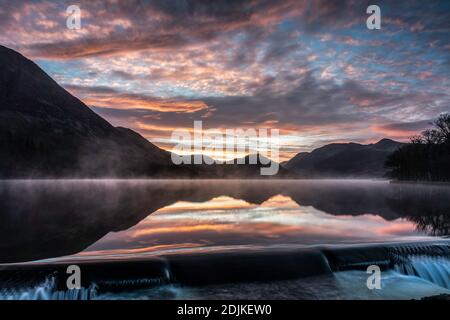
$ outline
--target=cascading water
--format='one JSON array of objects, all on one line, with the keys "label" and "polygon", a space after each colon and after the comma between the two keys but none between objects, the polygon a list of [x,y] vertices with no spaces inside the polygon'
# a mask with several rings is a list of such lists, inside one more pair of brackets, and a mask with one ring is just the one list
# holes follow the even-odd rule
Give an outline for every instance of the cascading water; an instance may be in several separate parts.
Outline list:
[{"label": "cascading water", "polygon": [[[317,249],[285,248],[276,250],[235,252],[231,253],[213,252],[198,254],[176,255],[153,259],[124,262],[100,262],[82,265],[83,277],[81,289],[67,290],[65,282],[67,278],[64,267],[55,270],[46,266],[11,267],[0,270],[0,300],[79,300],[102,299],[158,299],[162,298],[175,299],[184,296],[209,296],[215,294],[234,297],[237,291],[250,294],[259,288],[266,288],[270,298],[273,293],[270,288],[288,286],[289,290],[285,291],[278,289],[282,297],[291,294],[293,298],[323,298],[412,299],[450,293],[450,246],[446,243],[425,244],[400,244]],[[367,276],[366,267],[373,264],[379,265],[383,270],[383,290],[368,290],[366,284]],[[253,274],[261,274],[264,276],[256,279]],[[324,293],[322,288],[327,288],[330,292]],[[250,297],[243,294],[242,298]]]},{"label": "cascading water", "polygon": [[105,279],[98,279],[80,289],[64,290],[65,285],[64,281],[65,277],[59,277],[57,273],[47,276],[41,281],[36,282],[31,286],[29,280],[34,278],[28,274],[28,277],[22,273],[13,275],[14,280],[4,283],[0,282],[0,300],[86,300],[97,299],[102,293],[109,292],[117,292],[130,291],[149,288],[159,287],[170,282],[171,276],[169,268],[164,268],[163,273],[160,277],[136,278],[128,279],[115,278]]},{"label": "cascading water", "polygon": [[396,264],[394,267],[397,272],[407,275],[411,276],[415,276],[421,278],[445,288],[450,290],[450,259],[440,256],[431,256],[417,255],[407,256],[407,260],[400,264]]},{"label": "cascading water", "polygon": [[88,289],[84,288],[64,291],[57,291],[57,281],[55,277],[49,277],[42,283],[30,288],[24,288],[4,289],[0,290],[0,300],[89,300],[96,296],[96,286],[92,285]]}]

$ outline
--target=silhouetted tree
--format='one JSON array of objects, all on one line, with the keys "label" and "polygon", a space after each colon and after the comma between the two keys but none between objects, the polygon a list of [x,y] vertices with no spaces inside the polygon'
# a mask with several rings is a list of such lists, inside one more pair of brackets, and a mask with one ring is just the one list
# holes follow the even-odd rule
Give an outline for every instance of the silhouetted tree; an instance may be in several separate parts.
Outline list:
[{"label": "silhouetted tree", "polygon": [[391,154],[388,158],[385,165],[388,170],[387,175],[392,178],[400,180],[423,181],[450,181],[450,114],[442,114],[433,124],[435,128],[423,131],[421,134],[412,138],[410,143],[400,148]]}]

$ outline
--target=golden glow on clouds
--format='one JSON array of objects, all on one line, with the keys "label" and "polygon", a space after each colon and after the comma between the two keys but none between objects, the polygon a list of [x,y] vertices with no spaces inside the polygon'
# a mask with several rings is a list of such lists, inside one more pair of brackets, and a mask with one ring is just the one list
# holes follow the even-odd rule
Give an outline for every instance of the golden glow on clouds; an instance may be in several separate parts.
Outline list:
[{"label": "golden glow on clouds", "polygon": [[113,108],[121,110],[132,109],[142,109],[163,112],[172,112],[191,113],[206,109],[207,109],[207,105],[200,101],[185,101],[187,102],[168,100],[152,100],[136,97],[125,97],[110,95],[101,97],[99,96],[84,99],[85,103],[92,106],[108,108]]},{"label": "golden glow on clouds", "polygon": [[[108,87],[113,92],[73,92],[91,107],[120,111],[141,110],[147,114],[105,111],[104,117],[113,124],[132,128],[162,147],[170,150],[168,127],[189,129],[190,124],[180,119],[179,114],[185,115],[184,120],[204,119],[218,127],[264,126],[278,128],[283,137],[283,130],[290,130],[297,140],[280,146],[280,158],[285,161],[299,152],[308,151],[331,142],[355,142],[376,141],[386,137],[404,141],[426,127],[388,129],[384,124],[430,120],[447,111],[450,99],[447,51],[450,45],[444,31],[449,18],[442,14],[442,5],[428,6],[424,1],[412,9],[407,1],[397,1],[384,21],[385,32],[369,38],[359,32],[363,3],[351,1],[338,6],[322,1],[250,1],[223,3],[215,1],[196,3],[173,1],[162,5],[157,1],[126,1],[123,5],[116,2],[91,1],[82,4],[82,28],[76,32],[65,27],[67,15],[65,10],[71,1],[35,1],[5,2],[0,9],[0,43],[19,51],[35,61],[60,83],[87,88]],[[220,160],[229,160],[229,154],[208,154]],[[416,24],[409,26],[413,16]],[[386,48],[391,54],[386,57]]]}]

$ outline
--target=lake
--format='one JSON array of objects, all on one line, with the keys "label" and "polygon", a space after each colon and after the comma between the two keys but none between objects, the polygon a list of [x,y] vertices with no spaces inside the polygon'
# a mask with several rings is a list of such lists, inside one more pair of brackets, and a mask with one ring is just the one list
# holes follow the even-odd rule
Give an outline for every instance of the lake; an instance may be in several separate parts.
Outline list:
[{"label": "lake", "polygon": [[[333,299],[410,299],[450,293],[450,242],[448,238],[450,225],[450,186],[389,183],[385,181],[355,180],[29,180],[0,181],[0,271],[1,299],[188,299],[192,298]],[[83,289],[68,291],[64,287],[66,274],[65,269],[70,264],[78,264],[83,272]],[[368,290],[366,267],[377,264],[382,271],[382,289]]]}]

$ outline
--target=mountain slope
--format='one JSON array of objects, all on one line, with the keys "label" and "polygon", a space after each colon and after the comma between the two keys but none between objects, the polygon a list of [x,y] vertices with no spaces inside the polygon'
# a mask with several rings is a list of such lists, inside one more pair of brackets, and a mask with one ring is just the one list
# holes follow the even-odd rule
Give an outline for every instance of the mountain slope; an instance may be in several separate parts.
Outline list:
[{"label": "mountain slope", "polygon": [[384,165],[388,155],[404,144],[388,139],[383,139],[374,144],[365,145],[354,143],[340,143],[330,144],[316,149],[311,152],[303,152],[298,154],[283,165],[288,169],[293,171],[305,177],[383,177],[385,172]]},{"label": "mountain slope", "polygon": [[27,178],[118,177],[129,178],[133,177],[196,178],[222,178],[261,177],[260,170],[262,164],[248,165],[173,165],[170,153],[157,147],[134,131],[126,128],[114,127],[61,87],[34,63],[13,50],[0,46],[0,178]]},{"label": "mountain slope", "polygon": [[170,153],[158,148],[136,133],[128,129],[114,127],[61,87],[34,63],[13,50],[0,46],[0,177],[79,176],[136,176],[156,173],[159,168],[170,163]]}]

